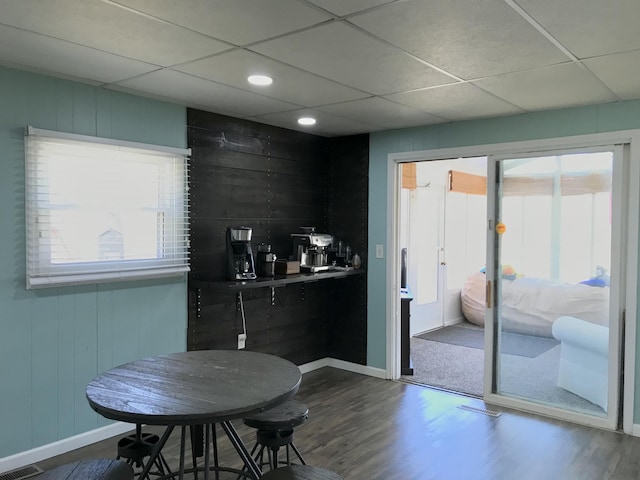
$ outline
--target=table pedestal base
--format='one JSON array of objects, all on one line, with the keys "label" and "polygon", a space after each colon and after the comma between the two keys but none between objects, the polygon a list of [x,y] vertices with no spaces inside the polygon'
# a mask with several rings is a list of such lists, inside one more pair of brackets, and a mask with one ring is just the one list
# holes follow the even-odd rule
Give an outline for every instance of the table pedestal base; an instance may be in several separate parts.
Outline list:
[{"label": "table pedestal base", "polygon": [[[195,452],[192,456],[192,468],[187,468],[185,464],[186,442],[187,437],[186,430],[187,426],[182,426],[180,446],[180,464],[178,470],[159,477],[158,480],[183,480],[186,473],[193,476],[194,480],[200,478],[198,474],[202,473],[204,480],[214,479],[219,480],[221,472],[229,472],[235,474],[239,478],[249,478],[255,480],[261,479],[262,475],[260,468],[252,457],[230,421],[223,421],[220,425],[243,462],[244,466],[243,470],[228,467],[224,467],[219,464],[217,444],[217,438],[215,434],[215,424],[204,425],[204,463],[198,467]],[[149,471],[161,455],[162,450],[175,427],[169,425],[155,446],[148,461],[140,475],[140,479],[148,478]],[[210,459],[212,449],[213,451],[213,465]],[[194,451],[195,447],[191,446]]]}]

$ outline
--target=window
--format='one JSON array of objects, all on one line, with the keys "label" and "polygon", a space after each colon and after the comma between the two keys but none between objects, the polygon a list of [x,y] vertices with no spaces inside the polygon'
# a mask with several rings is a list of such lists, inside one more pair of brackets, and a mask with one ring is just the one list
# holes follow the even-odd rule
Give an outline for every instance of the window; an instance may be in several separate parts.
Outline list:
[{"label": "window", "polygon": [[28,127],[25,138],[26,186],[27,288],[33,288],[178,275],[188,271],[189,230],[188,225],[188,189],[187,150],[47,131]]},{"label": "window", "polygon": [[600,270],[608,271],[610,267],[611,249],[611,208],[613,172],[613,147],[607,147],[604,151],[559,154],[554,156],[506,160],[502,204],[502,221],[507,225],[512,239],[520,240],[501,243],[503,260],[525,276],[544,278],[574,283],[589,279]]}]

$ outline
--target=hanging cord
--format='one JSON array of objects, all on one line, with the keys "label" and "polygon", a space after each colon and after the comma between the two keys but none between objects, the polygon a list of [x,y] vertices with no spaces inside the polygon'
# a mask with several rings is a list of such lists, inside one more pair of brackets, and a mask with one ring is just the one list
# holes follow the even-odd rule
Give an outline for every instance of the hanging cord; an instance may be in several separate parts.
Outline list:
[{"label": "hanging cord", "polygon": [[243,329],[242,333],[246,336],[246,321],[244,309],[242,292],[238,292],[239,296],[239,300],[241,313],[242,319],[242,325]]}]

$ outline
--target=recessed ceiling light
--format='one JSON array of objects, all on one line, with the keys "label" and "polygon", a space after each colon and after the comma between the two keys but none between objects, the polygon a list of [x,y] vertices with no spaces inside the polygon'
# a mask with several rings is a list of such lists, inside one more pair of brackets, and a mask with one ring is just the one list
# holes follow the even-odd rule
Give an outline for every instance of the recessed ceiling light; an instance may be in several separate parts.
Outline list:
[{"label": "recessed ceiling light", "polygon": [[306,126],[310,126],[315,124],[316,123],[316,119],[311,117],[302,117],[298,119],[298,123],[301,125]]},{"label": "recessed ceiling light", "polygon": [[272,84],[273,80],[271,77],[264,75],[252,75],[247,78],[248,82],[254,85],[263,86],[267,86]]}]

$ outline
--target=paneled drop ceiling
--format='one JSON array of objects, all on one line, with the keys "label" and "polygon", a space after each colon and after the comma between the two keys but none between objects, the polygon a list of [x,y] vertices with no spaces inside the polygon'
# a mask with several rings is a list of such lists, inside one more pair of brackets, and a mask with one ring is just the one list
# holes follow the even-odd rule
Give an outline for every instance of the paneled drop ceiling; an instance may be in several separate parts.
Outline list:
[{"label": "paneled drop ceiling", "polygon": [[[0,0],[0,64],[155,98],[218,113],[327,136],[336,136],[640,98],[640,0],[625,0],[155,0]],[[275,78],[271,87],[257,87],[247,83],[248,74],[263,73]],[[317,118],[316,126],[300,127],[295,120],[304,114]]]}]

